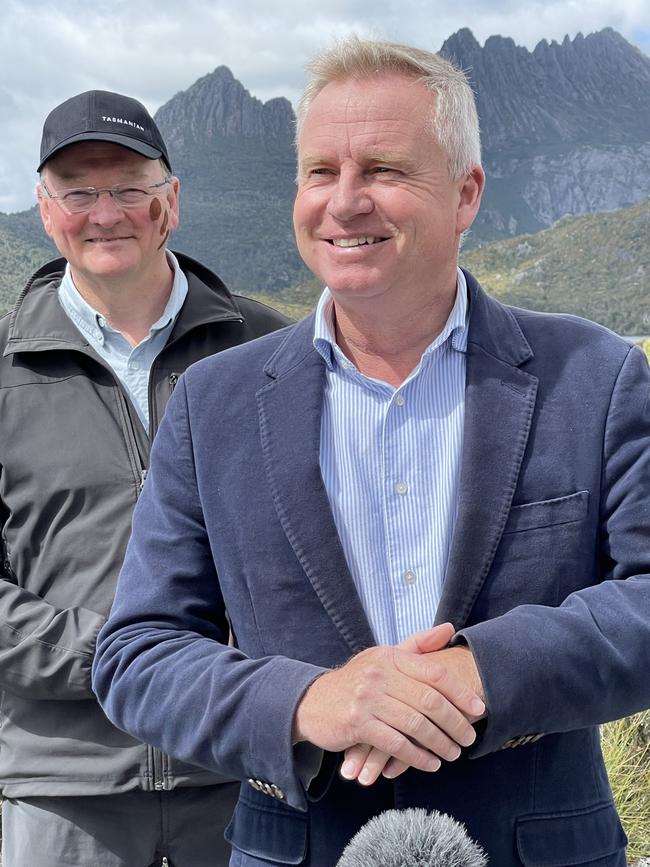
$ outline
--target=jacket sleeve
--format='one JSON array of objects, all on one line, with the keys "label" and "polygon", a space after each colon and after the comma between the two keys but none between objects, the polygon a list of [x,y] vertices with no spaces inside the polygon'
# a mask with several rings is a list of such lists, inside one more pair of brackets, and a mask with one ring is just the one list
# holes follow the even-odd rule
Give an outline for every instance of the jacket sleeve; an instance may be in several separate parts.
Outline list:
[{"label": "jacket sleeve", "polygon": [[483,736],[471,752],[476,757],[509,745],[515,739],[537,734],[569,731],[619,718],[650,707],[650,476],[650,377],[646,360],[639,350],[633,349],[627,354],[611,394],[603,440],[599,525],[597,537],[600,571],[592,585],[571,594],[557,607],[521,605],[503,615],[461,630],[458,637],[472,649],[484,684],[489,714]]},{"label": "jacket sleeve", "polygon": [[60,609],[17,585],[3,539],[0,584],[0,687],[24,698],[36,699],[75,700],[94,698],[91,688],[91,668],[97,635],[105,620],[103,616],[84,608]]},{"label": "jacket sleeve", "polygon": [[105,712],[114,724],[143,741],[187,761],[236,779],[262,779],[282,790],[288,804],[306,810],[305,794],[292,747],[293,712],[306,688],[324,669],[282,656],[251,658],[229,645],[226,614],[204,521],[196,477],[184,377],[173,393],[154,443],[147,482],[134,513],[133,529],[111,614],[100,634],[94,666],[94,689]]}]

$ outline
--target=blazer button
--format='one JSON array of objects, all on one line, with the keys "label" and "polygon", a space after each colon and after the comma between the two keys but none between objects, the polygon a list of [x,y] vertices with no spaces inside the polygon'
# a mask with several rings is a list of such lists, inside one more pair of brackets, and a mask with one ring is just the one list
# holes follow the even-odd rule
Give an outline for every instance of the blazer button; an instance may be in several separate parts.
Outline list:
[{"label": "blazer button", "polygon": [[272,793],[275,798],[279,800],[283,800],[284,798],[284,794],[282,790],[274,784],[272,784],[271,787]]},{"label": "blazer button", "polygon": [[259,781],[252,778],[249,778],[247,781],[250,786],[255,790],[258,791],[262,791],[262,785]]}]

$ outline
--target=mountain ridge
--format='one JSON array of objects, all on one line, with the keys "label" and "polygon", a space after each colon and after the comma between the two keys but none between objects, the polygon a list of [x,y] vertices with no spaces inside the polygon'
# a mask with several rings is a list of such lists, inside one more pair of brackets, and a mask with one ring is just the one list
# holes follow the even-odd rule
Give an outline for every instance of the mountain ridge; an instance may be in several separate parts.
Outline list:
[{"label": "mountain ridge", "polygon": [[[650,187],[650,59],[611,29],[558,42],[541,40],[531,52],[508,37],[490,36],[482,47],[468,28],[451,35],[440,49],[467,69],[475,88],[483,133],[484,161],[488,177],[483,203],[467,244],[471,246],[542,230],[567,214],[583,214],[634,206],[644,199]],[[290,103],[282,97],[263,102],[252,95],[227,67],[220,65],[166,102],[154,115],[168,143],[172,164],[181,179],[181,222],[172,244],[214,268],[233,290],[273,292],[303,282],[308,274],[295,249],[291,216],[295,188],[294,117]],[[44,246],[42,233],[29,211],[1,218],[5,230],[39,250]]]}]

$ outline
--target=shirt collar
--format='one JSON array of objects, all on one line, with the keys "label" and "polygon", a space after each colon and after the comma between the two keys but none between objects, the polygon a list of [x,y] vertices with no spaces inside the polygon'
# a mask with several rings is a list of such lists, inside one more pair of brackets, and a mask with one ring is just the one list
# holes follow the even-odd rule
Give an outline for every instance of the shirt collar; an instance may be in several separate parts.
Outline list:
[{"label": "shirt collar", "polygon": [[[97,311],[84,299],[75,286],[69,263],[66,263],[65,271],[58,290],[59,301],[66,313],[79,329],[88,337],[95,337],[98,328],[105,333],[116,333],[107,322],[104,316]],[[169,298],[162,314],[156,322],[150,328],[149,336],[169,326],[176,318],[185,300],[188,290],[188,281],[177,260],[173,253],[167,249],[166,253],[168,261],[174,272],[174,278]]]},{"label": "shirt collar", "polygon": [[[461,269],[457,267],[457,285],[455,303],[443,329],[424,351],[423,357],[431,353],[451,338],[451,345],[455,350],[465,353],[467,349],[467,313],[468,307],[466,278]],[[333,316],[334,310],[334,299],[327,286],[322,293],[315,311],[315,317],[313,343],[314,347],[323,358],[329,369],[333,370],[336,365],[344,356],[336,342]]]}]

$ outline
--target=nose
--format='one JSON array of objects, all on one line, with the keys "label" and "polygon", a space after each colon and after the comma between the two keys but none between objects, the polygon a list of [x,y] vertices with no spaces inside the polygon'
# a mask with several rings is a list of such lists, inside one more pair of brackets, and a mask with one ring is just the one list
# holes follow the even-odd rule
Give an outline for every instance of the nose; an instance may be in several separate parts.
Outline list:
[{"label": "nose", "polygon": [[328,203],[327,210],[330,216],[340,221],[349,221],[358,216],[371,213],[374,208],[374,204],[366,180],[362,174],[356,171],[349,171],[341,170],[332,189]]},{"label": "nose", "polygon": [[88,217],[90,221],[104,227],[109,227],[120,221],[123,216],[123,210],[115,201],[109,191],[105,190],[100,192],[97,200],[88,213]]}]

